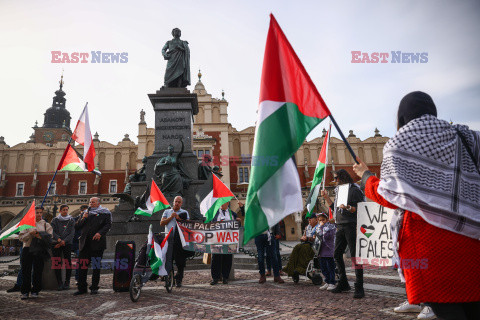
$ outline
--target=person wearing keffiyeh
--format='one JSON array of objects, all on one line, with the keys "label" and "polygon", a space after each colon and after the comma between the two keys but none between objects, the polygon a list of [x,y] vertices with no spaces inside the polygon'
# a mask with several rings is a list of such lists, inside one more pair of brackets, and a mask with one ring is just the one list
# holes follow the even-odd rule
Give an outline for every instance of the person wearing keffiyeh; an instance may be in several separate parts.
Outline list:
[{"label": "person wearing keffiyeh", "polygon": [[476,132],[463,125],[453,125],[437,118],[436,106],[428,94],[417,91],[406,95],[401,101],[398,112],[398,131],[384,146],[381,170],[381,179],[376,178],[361,159],[352,167],[356,174],[361,177],[366,196],[385,207],[396,209],[391,224],[396,262],[406,283],[407,298],[410,304],[429,303],[437,316],[443,319],[476,319],[480,313],[480,254],[480,132]]}]

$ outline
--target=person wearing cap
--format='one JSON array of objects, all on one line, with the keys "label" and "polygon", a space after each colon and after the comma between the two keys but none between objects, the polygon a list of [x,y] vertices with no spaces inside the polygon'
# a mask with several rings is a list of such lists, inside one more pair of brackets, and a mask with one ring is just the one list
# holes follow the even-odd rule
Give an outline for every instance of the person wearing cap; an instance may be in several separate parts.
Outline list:
[{"label": "person wearing cap", "polygon": [[317,230],[318,222],[316,215],[312,214],[308,219],[308,223],[309,223],[305,229],[304,235],[300,238],[301,243],[294,247],[290,256],[287,264],[283,271],[295,281],[293,282],[299,282],[299,274],[305,274],[309,261],[313,259],[314,255],[314,252],[312,248],[312,245],[315,240],[316,228]]},{"label": "person wearing cap", "polygon": [[329,222],[328,215],[325,213],[320,213],[316,215],[319,222],[316,231],[317,231],[316,235],[321,241],[319,253],[320,259],[320,267],[325,278],[325,284],[319,288],[325,291],[325,289],[330,291],[335,288],[335,262],[333,257],[334,255],[334,244],[336,231],[336,227],[334,223]]}]

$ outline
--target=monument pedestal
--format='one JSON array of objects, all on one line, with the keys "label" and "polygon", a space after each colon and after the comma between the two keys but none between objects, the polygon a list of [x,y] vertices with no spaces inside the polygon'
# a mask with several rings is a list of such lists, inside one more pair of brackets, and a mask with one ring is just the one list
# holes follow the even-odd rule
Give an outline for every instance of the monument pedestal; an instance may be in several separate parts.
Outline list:
[{"label": "monument pedestal", "polygon": [[[154,174],[154,167],[158,160],[168,155],[167,150],[170,144],[174,147],[174,156],[178,156],[181,149],[181,138],[184,145],[184,149],[180,159],[186,174],[192,179],[187,189],[182,189],[180,194],[183,198],[182,208],[188,211],[192,220],[202,220],[199,208],[199,204],[195,197],[197,190],[205,182],[198,179],[198,159],[192,151],[193,129],[193,115],[198,114],[198,106],[197,95],[191,93],[185,88],[162,88],[154,94],[148,95],[155,112],[155,147],[153,155],[148,157],[146,167],[146,182],[131,182],[131,195],[134,199],[144,193],[153,177],[161,189],[161,183]],[[152,224],[154,232],[164,231],[160,226],[161,213],[156,213],[150,217],[138,216],[139,221],[126,222],[133,216],[136,209],[130,203],[122,201],[114,210],[112,227],[107,236],[107,245],[106,256],[113,255],[115,248],[116,240],[132,240],[136,242],[138,251],[146,240],[150,224]],[[176,195],[165,195],[171,206]]]}]

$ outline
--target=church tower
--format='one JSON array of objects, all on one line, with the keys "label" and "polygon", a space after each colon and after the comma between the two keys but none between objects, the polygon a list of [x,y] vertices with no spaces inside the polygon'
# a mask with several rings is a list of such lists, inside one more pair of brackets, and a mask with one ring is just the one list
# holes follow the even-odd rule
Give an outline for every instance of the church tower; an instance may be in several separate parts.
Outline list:
[{"label": "church tower", "polygon": [[60,87],[54,94],[52,106],[45,111],[44,116],[44,122],[42,128],[35,125],[34,129],[35,131],[34,138],[36,143],[42,143],[50,146],[59,141],[66,141],[72,133],[70,129],[70,123],[71,117],[69,112],[66,108],[66,101],[65,96],[66,94],[63,90],[63,73],[60,82],[59,81]]}]

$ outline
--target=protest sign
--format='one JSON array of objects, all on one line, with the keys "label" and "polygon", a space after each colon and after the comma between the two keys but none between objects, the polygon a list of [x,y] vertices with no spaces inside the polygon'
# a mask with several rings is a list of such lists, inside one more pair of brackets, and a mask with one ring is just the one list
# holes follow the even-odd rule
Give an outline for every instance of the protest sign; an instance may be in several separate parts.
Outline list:
[{"label": "protest sign", "polygon": [[357,232],[356,255],[356,260],[358,264],[368,264],[376,266],[392,266],[393,248],[392,235],[390,225],[394,213],[393,209],[386,208],[374,202],[359,202],[357,210]]},{"label": "protest sign", "polygon": [[235,220],[227,220],[229,221],[224,221],[205,223],[198,221],[188,221],[178,222],[184,236],[187,245],[184,249],[197,252],[227,254],[238,253],[240,240],[240,223]]}]

